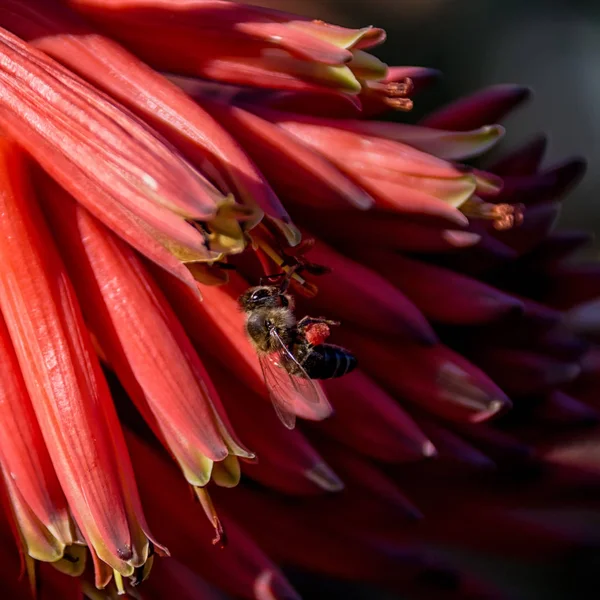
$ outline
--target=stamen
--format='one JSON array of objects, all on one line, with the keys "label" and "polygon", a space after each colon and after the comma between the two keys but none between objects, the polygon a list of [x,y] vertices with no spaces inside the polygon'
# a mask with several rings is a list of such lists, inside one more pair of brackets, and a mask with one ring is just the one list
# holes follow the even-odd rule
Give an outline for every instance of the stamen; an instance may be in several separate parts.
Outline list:
[{"label": "stamen", "polygon": [[37,575],[37,562],[28,555],[29,554],[22,553],[21,557],[22,563],[22,567],[21,578],[26,572],[31,594],[32,594],[33,598],[39,598],[40,588],[40,581]]},{"label": "stamen", "polygon": [[413,91],[414,87],[413,81],[407,77],[400,81],[388,82],[369,82],[367,89],[372,92],[380,96],[382,101],[388,106],[396,110],[409,111],[413,108],[413,101],[407,97]]},{"label": "stamen", "polygon": [[194,490],[206,515],[213,526],[215,531],[215,537],[212,541],[213,544],[219,544],[223,549],[227,544],[227,538],[226,533],[217,513],[211,498],[205,488],[195,487]]},{"label": "stamen", "polygon": [[[256,236],[254,239],[259,249],[279,267],[286,271],[291,267],[287,263],[290,261],[284,257],[279,253],[269,244],[263,239]],[[310,284],[296,273],[291,276],[297,282],[302,286],[306,286]],[[268,269],[265,269],[265,274],[268,274]]]},{"label": "stamen", "polygon": [[407,98],[399,98],[386,96],[384,99],[384,103],[391,108],[397,110],[407,112],[413,109],[414,104],[412,100]]},{"label": "stamen", "polygon": [[124,585],[122,574],[115,570],[113,570],[114,579],[117,590],[118,595],[125,595],[126,593]]},{"label": "stamen", "polygon": [[520,204],[494,204],[485,202],[477,197],[473,197],[460,206],[459,210],[468,217],[489,220],[493,221],[493,227],[499,231],[510,229],[522,224],[524,216],[524,205]]},{"label": "stamen", "polygon": [[414,87],[413,81],[407,77],[400,81],[386,83],[387,93],[392,97],[405,97],[413,91]]}]

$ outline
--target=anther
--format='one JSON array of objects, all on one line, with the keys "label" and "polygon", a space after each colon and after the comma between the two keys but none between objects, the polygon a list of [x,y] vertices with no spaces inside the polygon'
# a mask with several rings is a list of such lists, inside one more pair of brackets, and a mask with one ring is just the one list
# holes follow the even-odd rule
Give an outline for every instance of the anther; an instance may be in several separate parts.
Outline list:
[{"label": "anther", "polygon": [[468,217],[478,219],[492,220],[494,228],[501,231],[513,228],[522,224],[524,216],[524,205],[520,204],[496,204],[488,203],[476,197],[472,197],[460,207],[460,211]]},{"label": "anther", "polygon": [[388,106],[396,110],[409,111],[413,108],[413,101],[407,97],[414,89],[413,81],[409,78],[404,78],[403,80],[395,82],[379,83],[373,83],[369,85],[369,89],[373,92],[381,96],[382,101]]}]

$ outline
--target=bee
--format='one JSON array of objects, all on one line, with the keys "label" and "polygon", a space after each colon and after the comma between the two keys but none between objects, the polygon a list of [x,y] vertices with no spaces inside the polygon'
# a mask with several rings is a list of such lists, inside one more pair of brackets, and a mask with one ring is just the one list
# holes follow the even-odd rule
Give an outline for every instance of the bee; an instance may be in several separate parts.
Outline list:
[{"label": "bee", "polygon": [[329,405],[323,391],[313,380],[340,377],[352,371],[357,366],[357,360],[347,349],[328,343],[323,343],[329,332],[329,326],[339,324],[322,318],[305,317],[296,322],[293,297],[287,293],[290,277],[289,273],[281,285],[262,285],[248,289],[238,300],[240,307],[246,314],[246,332],[257,353],[267,388],[276,412],[285,426],[292,430],[295,425],[293,402],[298,399],[326,409]]}]

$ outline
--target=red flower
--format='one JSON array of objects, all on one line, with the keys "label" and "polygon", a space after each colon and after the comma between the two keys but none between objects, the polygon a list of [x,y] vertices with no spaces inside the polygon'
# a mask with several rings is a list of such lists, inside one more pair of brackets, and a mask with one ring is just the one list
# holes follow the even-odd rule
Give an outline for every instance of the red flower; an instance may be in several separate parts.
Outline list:
[{"label": "red flower", "polygon": [[[465,165],[499,142],[505,131],[497,122],[529,95],[519,86],[493,86],[410,125],[381,120],[386,109],[410,110],[413,95],[436,78],[433,70],[406,67],[390,69],[365,51],[385,38],[380,29],[351,30],[270,10],[224,1],[76,0],[60,3],[8,0],[0,3],[0,212],[0,451],[5,511],[34,585],[38,561],[80,578],[74,581],[40,568],[41,597],[129,594],[150,575],[155,552],[166,553],[150,536],[143,511],[174,558],[163,558],[141,591],[144,597],[218,598],[221,593],[260,600],[298,597],[277,565],[283,564],[340,579],[369,582],[415,598],[491,598],[499,595],[455,555],[444,561],[438,551],[444,545],[551,558],[596,540],[597,533],[574,528],[559,511],[595,503],[598,480],[597,428],[580,429],[597,421],[599,266],[575,266],[569,258],[587,239],[586,235],[551,232],[561,199],[584,171],[579,159],[541,171],[545,142],[538,139],[486,169]],[[282,272],[288,274],[296,313],[328,318],[306,330],[308,343],[340,342],[358,357],[360,370],[318,386],[323,401],[312,404],[298,388],[289,395],[289,410],[304,420],[295,431],[283,428],[269,403],[271,395],[236,299],[251,285]],[[1,573],[15,598],[28,597],[27,585],[19,585],[7,526],[0,531]],[[88,549],[95,564],[94,584],[84,566]]]}]

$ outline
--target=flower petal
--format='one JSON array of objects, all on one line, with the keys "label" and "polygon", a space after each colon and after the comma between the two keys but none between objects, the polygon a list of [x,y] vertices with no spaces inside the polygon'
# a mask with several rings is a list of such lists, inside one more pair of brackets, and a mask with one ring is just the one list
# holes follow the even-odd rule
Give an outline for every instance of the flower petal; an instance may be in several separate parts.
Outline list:
[{"label": "flower petal", "polygon": [[418,461],[426,457],[435,456],[436,450],[434,446],[410,416],[393,398],[361,371],[357,370],[341,378],[327,381],[323,384],[335,410],[335,417],[324,421],[316,426],[321,431],[366,456],[388,463],[400,463]]},{"label": "flower petal", "polygon": [[387,252],[373,250],[361,252],[361,261],[377,271],[415,303],[427,318],[440,323],[458,325],[470,325],[486,323],[510,314],[520,313],[524,307],[518,299],[477,280],[440,267]]},{"label": "flower petal", "polygon": [[23,511],[31,513],[33,520],[37,520],[62,547],[72,544],[76,540],[66,501],[55,473],[36,418],[4,320],[0,318],[0,453],[2,466],[6,472],[11,474],[7,484],[10,494],[16,496],[19,503],[23,505]]},{"label": "flower petal", "polygon": [[[210,354],[227,367],[234,370],[241,381],[265,400],[270,398],[256,353],[245,333],[245,319],[238,307],[237,299],[249,286],[238,276],[232,276],[227,286],[209,287],[202,287],[203,301],[165,273],[156,271],[155,274],[162,288],[190,337],[198,347],[206,347]],[[298,393],[293,401],[293,411],[300,417],[313,420],[322,420],[331,415],[331,408],[327,402],[316,404],[308,403]],[[205,343],[210,338],[210,344]]]},{"label": "flower petal", "polygon": [[445,419],[459,421],[480,422],[489,419],[510,406],[509,399],[487,375],[460,355],[440,344],[429,348],[412,344],[396,344],[387,340],[370,338],[354,331],[339,328],[338,336],[342,343],[353,349],[363,369],[386,388],[398,395],[399,399],[409,402]]},{"label": "flower petal", "polygon": [[213,118],[165,78],[154,72],[116,43],[86,28],[74,15],[43,3],[6,2],[0,9],[5,24],[48,54],[109,93],[150,123],[185,154],[198,168],[225,180],[242,202],[252,206],[258,206],[268,214],[286,224],[290,219],[266,180],[236,143]]},{"label": "flower petal", "polygon": [[[373,210],[366,213],[351,212],[339,213],[325,212],[316,220],[313,210],[294,208],[294,219],[311,230],[327,243],[340,248],[349,255],[359,242],[361,248],[376,248],[428,254],[450,252],[478,244],[482,236],[473,232],[451,229],[447,229],[447,223],[443,220],[437,223],[431,218],[422,219],[418,215],[410,216],[403,214]],[[464,214],[460,225],[467,225],[468,221]],[[336,220],[337,226],[333,228],[330,225],[332,217]],[[458,210],[457,215],[462,215]]]},{"label": "flower petal", "polygon": [[204,100],[204,104],[209,111],[235,135],[268,178],[272,181],[277,192],[295,202],[319,206],[325,208],[339,206],[354,206],[361,209],[368,209],[374,202],[365,191],[351,182],[330,162],[270,122],[240,108]]},{"label": "flower petal", "polygon": [[[92,0],[71,0],[70,5],[94,21],[130,48],[155,68],[169,72],[194,75],[228,82],[286,89],[327,86],[355,93],[361,90],[361,85],[344,64],[352,58],[351,49],[369,47],[383,40],[384,34],[381,30],[370,28],[350,30],[254,6],[245,6],[237,3],[213,1],[148,6],[134,1],[116,4],[98,3]],[[143,36],[139,32],[140,17],[144,23]],[[224,44],[227,48],[227,55],[217,52]]]},{"label": "flower petal", "polygon": [[[194,572],[202,565],[202,572],[208,580],[232,596],[248,597],[263,578],[266,571],[272,573],[268,587],[275,600],[297,599],[296,593],[278,568],[261,549],[249,534],[219,508],[219,513],[227,534],[229,544],[217,552],[210,542],[212,533],[210,524],[204,519],[194,518],[199,508],[175,469],[152,449],[133,434],[129,434],[127,440],[147,509],[154,526],[171,547],[175,558]],[[225,490],[228,495],[237,490]],[[171,510],[174,504],[178,507],[177,511]],[[170,513],[171,519],[163,518]]]},{"label": "flower petal", "polygon": [[[329,317],[338,318],[350,327],[350,323],[380,334],[395,336],[427,345],[435,343],[436,335],[416,305],[411,302],[396,288],[375,272],[342,255],[321,242],[316,242],[310,253],[311,260],[331,269],[331,273],[319,278],[307,278],[318,286],[319,293],[307,303],[298,298],[298,305],[307,310],[324,312]],[[370,311],[365,311],[366,306],[370,307]]]},{"label": "flower petal", "polygon": [[337,123],[340,128],[403,143],[424,152],[445,160],[463,160],[476,157],[486,152],[502,139],[505,129],[498,125],[490,125],[469,131],[450,131],[397,123],[392,123],[373,121],[347,121]]},{"label": "flower petal", "polygon": [[183,469],[190,485],[205,486],[211,473],[206,464],[225,459],[230,451],[248,458],[253,455],[242,448],[221,418],[225,411],[216,408],[220,403],[217,394],[183,330],[160,291],[135,253],[57,186],[49,182],[44,186],[48,217],[53,226],[70,270],[79,298],[83,300],[87,319],[110,363],[116,370],[133,399],[145,410],[146,404],[153,416],[151,423],[166,440],[169,448]]},{"label": "flower petal", "polygon": [[569,383],[576,379],[581,372],[581,368],[577,362],[570,362],[558,360],[545,356],[522,350],[497,348],[486,348],[477,353],[477,360],[486,370],[503,388],[512,393],[521,395],[544,393],[555,387]]},{"label": "flower petal", "polygon": [[533,175],[539,171],[548,145],[548,138],[544,135],[540,135],[493,163],[489,170],[500,176],[524,176]]},{"label": "flower petal", "polygon": [[[127,576],[146,561],[148,543],[133,481],[124,477],[128,472],[128,455],[119,452],[119,429],[108,389],[95,356],[71,285],[28,187],[24,154],[5,138],[1,140],[0,164],[1,209],[6,218],[1,220],[0,257],[4,266],[0,273],[0,303],[31,400],[59,480],[74,516],[88,543],[102,559],[114,569]],[[33,314],[36,318],[23,318]]]},{"label": "flower petal", "polygon": [[431,113],[419,123],[424,126],[442,129],[469,131],[492,123],[498,123],[503,117],[530,97],[531,93],[529,88],[517,85],[506,84],[492,86],[460,99],[449,105]]},{"label": "flower petal", "polygon": [[244,463],[242,470],[247,476],[272,489],[294,495],[312,495],[338,491],[343,488],[343,483],[313,448],[305,437],[297,430],[288,430],[282,427],[274,411],[251,391],[235,380],[234,373],[227,371],[213,359],[207,362],[212,377],[220,393],[228,413],[234,423],[245,431],[245,438],[260,458],[254,463]]}]

